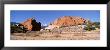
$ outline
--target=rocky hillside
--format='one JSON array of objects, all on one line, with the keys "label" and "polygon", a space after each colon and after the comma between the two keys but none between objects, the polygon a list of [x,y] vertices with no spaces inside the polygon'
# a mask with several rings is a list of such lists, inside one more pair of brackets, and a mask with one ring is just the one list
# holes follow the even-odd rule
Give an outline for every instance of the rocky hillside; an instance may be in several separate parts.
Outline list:
[{"label": "rocky hillside", "polygon": [[56,31],[65,32],[84,32],[85,30],[84,31],[84,26],[82,25],[79,25],[75,26],[71,26],[58,28],[53,29],[52,31]]},{"label": "rocky hillside", "polygon": [[84,18],[75,16],[64,16],[62,17],[61,17],[57,19],[53,22],[52,21],[51,25],[64,26],[72,26],[76,25],[85,24],[86,20]]}]

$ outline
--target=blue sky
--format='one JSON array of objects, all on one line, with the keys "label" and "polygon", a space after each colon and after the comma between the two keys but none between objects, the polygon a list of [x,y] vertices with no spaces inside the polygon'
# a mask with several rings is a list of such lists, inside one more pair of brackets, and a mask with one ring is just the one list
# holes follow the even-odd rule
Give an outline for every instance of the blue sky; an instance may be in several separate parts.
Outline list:
[{"label": "blue sky", "polygon": [[29,18],[32,18],[34,16],[36,20],[37,21],[42,23],[42,25],[49,24],[51,22],[52,22],[56,19],[63,16],[79,16],[84,18],[87,19],[92,20],[90,21],[95,22],[100,21],[100,10],[11,10],[10,14],[11,12],[10,17],[11,15],[11,22],[18,22],[19,23],[24,21]]}]

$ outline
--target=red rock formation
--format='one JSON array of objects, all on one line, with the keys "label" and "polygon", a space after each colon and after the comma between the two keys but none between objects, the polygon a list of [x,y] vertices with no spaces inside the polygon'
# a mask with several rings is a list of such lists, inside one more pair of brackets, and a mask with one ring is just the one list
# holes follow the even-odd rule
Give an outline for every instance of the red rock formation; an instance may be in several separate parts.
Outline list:
[{"label": "red rock formation", "polygon": [[52,25],[63,26],[69,26],[76,25],[83,24],[87,21],[86,20],[80,17],[76,17],[78,16],[74,17],[76,16],[65,16],[61,17],[55,20],[52,24]]},{"label": "red rock formation", "polygon": [[31,18],[30,18],[25,21],[21,23],[24,27],[31,31],[34,30],[35,31],[36,30],[40,30],[41,28],[41,23],[39,22],[38,24],[35,19]]},{"label": "red rock formation", "polygon": [[32,24],[31,26],[32,19],[30,19],[32,18],[28,19],[20,24],[24,25],[23,26],[29,30],[32,30]]}]

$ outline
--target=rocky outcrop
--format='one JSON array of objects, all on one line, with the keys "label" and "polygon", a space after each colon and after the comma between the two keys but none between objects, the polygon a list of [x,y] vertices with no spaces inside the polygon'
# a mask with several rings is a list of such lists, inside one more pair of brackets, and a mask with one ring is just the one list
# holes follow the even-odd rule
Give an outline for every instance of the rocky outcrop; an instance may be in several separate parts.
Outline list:
[{"label": "rocky outcrop", "polygon": [[50,29],[50,30],[55,28],[59,28],[59,26],[55,25],[50,25],[44,29]]},{"label": "rocky outcrop", "polygon": [[30,18],[25,21],[19,24],[21,24],[26,28],[28,29],[26,30],[33,31],[40,31],[41,27],[41,23],[40,22],[36,22],[36,20],[32,18]]},{"label": "rocky outcrop", "polygon": [[61,17],[57,19],[52,23],[50,24],[52,25],[56,25],[61,27],[62,26],[70,26],[83,24],[87,21],[81,17],[73,16],[64,16],[62,17]]}]

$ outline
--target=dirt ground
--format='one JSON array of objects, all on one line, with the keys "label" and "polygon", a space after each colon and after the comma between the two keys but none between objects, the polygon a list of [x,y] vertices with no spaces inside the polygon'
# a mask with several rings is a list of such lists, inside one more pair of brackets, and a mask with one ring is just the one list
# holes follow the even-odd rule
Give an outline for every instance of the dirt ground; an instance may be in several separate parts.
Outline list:
[{"label": "dirt ground", "polygon": [[11,34],[11,38],[9,39],[14,40],[100,40],[100,31],[92,31],[88,32],[68,32],[56,33],[58,32],[50,33],[52,32],[40,33],[36,32],[32,33],[15,33]]}]

